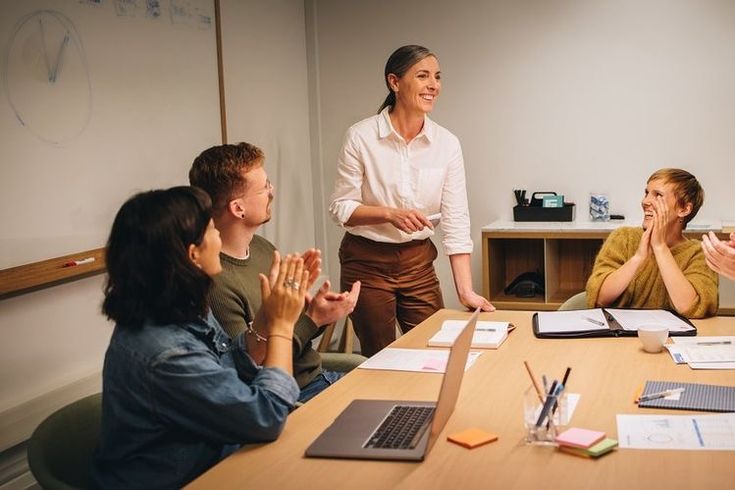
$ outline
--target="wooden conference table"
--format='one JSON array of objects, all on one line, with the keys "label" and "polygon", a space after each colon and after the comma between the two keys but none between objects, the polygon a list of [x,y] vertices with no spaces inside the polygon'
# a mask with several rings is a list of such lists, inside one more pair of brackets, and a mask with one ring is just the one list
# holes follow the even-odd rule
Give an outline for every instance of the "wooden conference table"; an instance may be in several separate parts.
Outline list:
[{"label": "wooden conference table", "polygon": [[[365,370],[357,369],[290,415],[281,438],[270,444],[247,445],[193,482],[191,488],[297,488],[342,489],[365,488],[451,489],[496,488],[500,489],[553,488],[628,489],[735,488],[735,451],[618,450],[597,460],[571,456],[547,447],[530,446],[523,443],[522,398],[530,383],[522,361],[528,359],[537,376],[561,377],[567,365],[572,367],[568,391],[582,394],[571,425],[603,431],[617,439],[616,414],[653,414],[667,411],[640,408],[632,402],[637,386],[649,379],[697,382],[735,386],[735,373],[727,370],[692,370],[686,365],[675,365],[667,352],[652,355],[642,351],[638,338],[566,339],[562,340],[536,339],[531,330],[532,312],[500,311],[482,314],[480,319],[510,321],[518,327],[498,350],[487,350],[466,373],[454,413],[424,463],[411,463],[303,458],[304,449],[325,429],[350,401],[356,398],[435,400],[439,391],[440,374]],[[423,347],[445,319],[467,318],[469,313],[443,309],[395,342],[392,347]],[[476,426],[500,435],[496,442],[470,450],[446,441],[446,435]],[[735,335],[735,316],[694,321],[701,335]]]}]

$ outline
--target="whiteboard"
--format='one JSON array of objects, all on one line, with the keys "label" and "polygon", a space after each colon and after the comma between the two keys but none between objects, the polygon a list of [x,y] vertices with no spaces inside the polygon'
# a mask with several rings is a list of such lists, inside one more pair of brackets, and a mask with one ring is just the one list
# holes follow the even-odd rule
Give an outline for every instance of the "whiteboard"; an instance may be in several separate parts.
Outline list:
[{"label": "whiteboard", "polygon": [[0,269],[104,246],[114,214],[128,197],[138,191],[187,183],[188,166],[203,149],[221,142],[214,6],[213,0],[101,0],[63,1],[16,0],[0,2],[0,221]]}]

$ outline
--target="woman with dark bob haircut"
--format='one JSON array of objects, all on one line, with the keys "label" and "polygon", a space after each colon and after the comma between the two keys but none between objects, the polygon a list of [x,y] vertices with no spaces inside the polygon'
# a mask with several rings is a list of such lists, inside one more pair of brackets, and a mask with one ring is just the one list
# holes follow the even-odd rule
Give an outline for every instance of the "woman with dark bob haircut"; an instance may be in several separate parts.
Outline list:
[{"label": "woman with dark bob haircut", "polygon": [[105,358],[103,376],[102,427],[92,469],[95,485],[105,488],[178,488],[189,482],[244,443],[276,440],[300,392],[291,372],[293,326],[303,306],[309,276],[300,257],[275,258],[270,278],[260,275],[263,305],[255,320],[267,334],[266,360],[260,369],[246,353],[243,335],[230,339],[209,311],[205,297],[213,276],[221,271],[219,256],[221,240],[211,218],[211,202],[206,193],[196,187],[182,187],[138,193],[122,206],[114,220],[107,247],[108,277],[102,311],[116,324]]}]

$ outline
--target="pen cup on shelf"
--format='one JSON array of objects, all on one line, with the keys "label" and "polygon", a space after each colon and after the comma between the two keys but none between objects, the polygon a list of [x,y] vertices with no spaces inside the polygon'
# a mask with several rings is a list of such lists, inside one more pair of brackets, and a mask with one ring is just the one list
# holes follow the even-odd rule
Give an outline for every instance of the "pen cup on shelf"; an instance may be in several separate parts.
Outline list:
[{"label": "pen cup on shelf", "polygon": [[540,401],[538,394],[534,387],[530,386],[524,393],[523,404],[523,418],[526,431],[525,443],[536,445],[556,445],[555,440],[556,436],[566,428],[568,415],[567,398],[565,392],[546,403],[546,396],[542,393],[544,401]]}]

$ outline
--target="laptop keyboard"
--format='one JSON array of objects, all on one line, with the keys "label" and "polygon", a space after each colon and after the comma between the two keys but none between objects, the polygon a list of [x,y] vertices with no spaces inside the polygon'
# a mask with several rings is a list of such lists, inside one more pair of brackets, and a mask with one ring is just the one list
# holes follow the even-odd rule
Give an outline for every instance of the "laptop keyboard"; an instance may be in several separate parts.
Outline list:
[{"label": "laptop keyboard", "polygon": [[395,449],[413,449],[418,443],[428,426],[435,407],[431,406],[395,405],[377,429],[368,439],[364,446],[366,448]]}]

